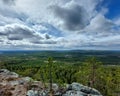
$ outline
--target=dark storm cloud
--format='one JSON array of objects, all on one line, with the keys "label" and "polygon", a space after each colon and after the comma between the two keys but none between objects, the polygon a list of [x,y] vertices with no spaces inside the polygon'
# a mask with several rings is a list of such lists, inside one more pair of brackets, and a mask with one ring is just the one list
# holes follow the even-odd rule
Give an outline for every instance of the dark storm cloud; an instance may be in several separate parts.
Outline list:
[{"label": "dark storm cloud", "polygon": [[88,24],[88,19],[87,15],[88,17],[86,10],[82,7],[78,5],[73,5],[69,8],[63,8],[55,5],[50,7],[54,12],[55,15],[62,20],[63,20],[65,28],[68,30],[75,31],[82,29]]},{"label": "dark storm cloud", "polygon": [[4,4],[13,5],[14,5],[16,0],[2,0]]}]

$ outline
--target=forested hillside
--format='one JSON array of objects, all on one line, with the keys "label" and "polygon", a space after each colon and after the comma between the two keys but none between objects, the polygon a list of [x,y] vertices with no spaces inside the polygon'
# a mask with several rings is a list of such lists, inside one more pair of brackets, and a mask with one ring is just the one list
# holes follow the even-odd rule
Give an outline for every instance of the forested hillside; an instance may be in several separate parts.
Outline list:
[{"label": "forested hillside", "polygon": [[[68,54],[64,57],[60,56],[62,57],[58,59],[57,56],[59,57],[61,54],[60,55],[56,55],[56,58],[52,58],[50,62],[47,56],[41,56],[37,55],[34,57],[35,54],[27,56],[28,54],[21,55],[23,54],[17,54],[12,56],[7,54],[8,55],[3,55],[3,57],[0,57],[1,58],[1,63],[0,61],[1,68],[4,68],[14,71],[22,76],[27,76],[31,77],[35,80],[38,80],[44,82],[42,83],[49,82],[50,78],[53,80],[51,81],[59,84],[62,86],[64,86],[64,84],[70,84],[73,82],[78,82],[85,85],[95,88],[101,92],[104,96],[119,96],[120,92],[120,66],[112,64],[113,65],[106,65],[99,59],[95,57],[91,56],[84,58],[80,59],[83,60],[79,62],[79,59],[78,59],[74,57],[73,59],[72,55]],[[52,54],[50,53],[46,53],[49,54],[48,56]],[[2,59],[4,57],[6,57],[6,59]]]}]

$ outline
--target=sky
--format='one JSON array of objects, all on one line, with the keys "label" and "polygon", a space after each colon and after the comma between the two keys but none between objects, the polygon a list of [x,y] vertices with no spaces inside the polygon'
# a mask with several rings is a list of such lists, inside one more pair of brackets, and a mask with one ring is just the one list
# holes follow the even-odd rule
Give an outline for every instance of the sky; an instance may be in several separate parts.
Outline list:
[{"label": "sky", "polygon": [[94,50],[120,50],[120,0],[0,0],[0,50],[66,50],[77,49]]}]

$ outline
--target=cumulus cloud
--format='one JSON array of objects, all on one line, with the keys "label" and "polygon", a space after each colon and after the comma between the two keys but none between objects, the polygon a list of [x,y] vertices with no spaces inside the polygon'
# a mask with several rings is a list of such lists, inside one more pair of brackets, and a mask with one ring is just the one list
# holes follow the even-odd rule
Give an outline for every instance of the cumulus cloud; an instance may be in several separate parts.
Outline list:
[{"label": "cumulus cloud", "polygon": [[54,39],[47,34],[43,34],[36,32],[32,29],[24,25],[12,24],[14,25],[8,25],[0,27],[1,32],[0,30],[1,43],[2,41],[3,43],[1,44],[16,44],[14,45],[28,44],[28,45],[31,44],[55,44],[56,42]]},{"label": "cumulus cloud", "polygon": [[90,24],[86,27],[84,31],[86,31],[90,33],[91,31],[91,33],[104,34],[109,33],[109,35],[114,26],[116,26],[112,21],[106,18],[101,14],[97,14],[92,20],[91,18]]},{"label": "cumulus cloud", "polygon": [[119,48],[120,46],[120,42],[119,44],[120,38],[120,19],[118,18],[108,19],[105,14],[110,11],[109,10],[108,8],[101,5],[102,0],[36,0],[38,1],[32,0],[1,0],[0,3],[0,44],[2,49],[6,48],[10,49],[14,48],[21,49],[42,49],[40,48],[47,49],[68,49],[73,48],[71,49],[90,48]]},{"label": "cumulus cloud", "polygon": [[[33,30],[26,26],[22,25],[14,24],[10,24],[12,25],[8,25],[0,27],[1,29],[0,33],[2,34],[0,35],[5,35],[11,38],[12,40],[12,36],[14,38],[15,37],[28,38],[32,38],[34,35],[35,37],[38,36],[40,35],[37,35]],[[40,37],[40,38],[41,38],[42,37]]]},{"label": "cumulus cloud", "polygon": [[55,15],[63,21],[63,28],[64,26],[67,30],[74,31],[83,29],[88,23],[88,20],[86,11],[82,6],[76,5],[69,6],[69,8],[65,8],[58,6],[55,5],[50,7],[53,9]]}]

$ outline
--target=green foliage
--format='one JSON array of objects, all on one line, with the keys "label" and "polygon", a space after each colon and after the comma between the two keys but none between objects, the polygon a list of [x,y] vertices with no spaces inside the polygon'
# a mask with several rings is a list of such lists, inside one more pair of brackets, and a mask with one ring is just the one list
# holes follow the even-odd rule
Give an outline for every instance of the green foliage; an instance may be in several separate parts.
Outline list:
[{"label": "green foliage", "polygon": [[[60,53],[59,56],[55,53],[54,57],[54,61],[53,58],[49,58],[47,59],[48,56],[52,56],[54,55],[48,52],[45,56],[39,55],[37,53],[32,55],[24,55],[26,56],[20,55],[15,55],[14,58],[11,56],[4,59],[1,57],[2,62],[0,62],[0,67],[2,68],[6,68],[12,71],[14,71],[21,75],[22,76],[29,76],[33,78],[35,80],[39,80],[43,82],[44,84],[45,85],[50,82],[50,77],[51,79],[52,77],[52,82],[60,84],[62,86],[66,85],[64,84],[69,84],[73,82],[78,82],[83,84],[89,86],[93,87],[100,91],[104,96],[117,96],[118,93],[120,93],[120,66],[116,65],[115,66],[107,65],[103,64],[98,60],[101,60],[101,58],[92,57],[88,56],[88,58],[83,56],[81,59],[77,53],[77,51],[74,56],[75,57],[71,57],[70,54],[66,57],[63,58],[63,54],[65,53]],[[108,60],[107,62],[109,61],[108,59],[104,60],[102,58],[102,61],[104,61]],[[112,58],[113,62],[115,59],[113,60]],[[112,65],[114,65],[113,63]],[[50,76],[51,73],[51,77]]]}]

